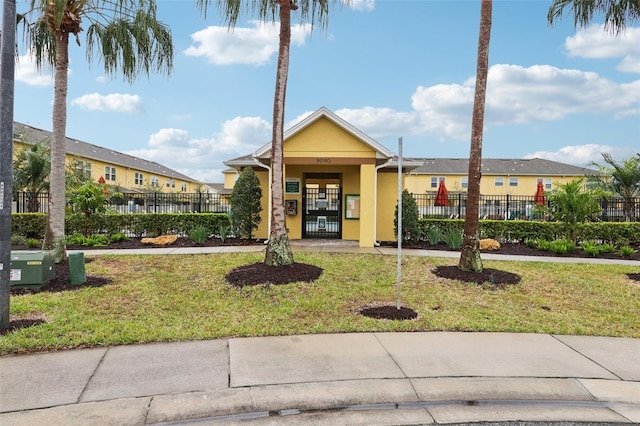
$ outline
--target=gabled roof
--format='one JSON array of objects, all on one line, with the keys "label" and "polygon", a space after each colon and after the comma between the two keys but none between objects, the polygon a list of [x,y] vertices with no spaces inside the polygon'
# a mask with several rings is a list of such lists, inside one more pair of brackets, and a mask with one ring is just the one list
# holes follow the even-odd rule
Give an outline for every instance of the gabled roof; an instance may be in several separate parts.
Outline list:
[{"label": "gabled roof", "polygon": [[231,194],[233,190],[229,189],[225,189],[223,183],[209,183],[207,181],[204,185],[209,188],[215,193],[222,194]]},{"label": "gabled roof", "polygon": [[[482,159],[481,171],[483,175],[558,176],[580,176],[596,174],[595,170],[590,169],[539,158],[525,159],[485,159]],[[422,158],[423,165],[410,173],[413,174],[446,175],[467,175],[469,160],[466,158]]]},{"label": "gabled roof", "polygon": [[[189,182],[198,182],[197,180],[178,172],[158,163],[133,156],[67,137],[66,140],[66,152],[71,155],[99,161],[110,164],[142,171],[178,179]],[[43,143],[49,146],[52,138],[52,133],[44,130],[35,128],[22,123],[14,122],[14,133],[16,140],[30,145],[34,145],[38,143]]]},{"label": "gabled roof", "polygon": [[[376,151],[376,158],[388,159],[393,155],[388,149],[370,137],[347,122],[325,107],[322,107],[284,132],[284,138],[285,142],[289,138],[298,133],[313,123],[321,118],[326,118],[347,132],[351,134]],[[255,157],[260,158],[266,156],[269,152],[273,143],[271,141],[258,149],[254,154]]]},{"label": "gabled roof", "polygon": [[[253,154],[248,154],[228,160],[222,162],[227,166],[233,168],[240,168],[250,166],[256,166],[257,164],[254,158]],[[222,172],[229,172],[226,170]]]}]

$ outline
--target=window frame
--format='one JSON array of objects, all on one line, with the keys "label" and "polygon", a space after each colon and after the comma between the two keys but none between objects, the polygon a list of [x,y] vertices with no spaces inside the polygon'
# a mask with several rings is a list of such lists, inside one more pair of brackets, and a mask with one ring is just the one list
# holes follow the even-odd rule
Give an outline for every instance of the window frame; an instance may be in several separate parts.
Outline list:
[{"label": "window frame", "polygon": [[139,172],[135,172],[134,175],[134,184],[138,186],[142,186],[144,181],[144,174]]}]

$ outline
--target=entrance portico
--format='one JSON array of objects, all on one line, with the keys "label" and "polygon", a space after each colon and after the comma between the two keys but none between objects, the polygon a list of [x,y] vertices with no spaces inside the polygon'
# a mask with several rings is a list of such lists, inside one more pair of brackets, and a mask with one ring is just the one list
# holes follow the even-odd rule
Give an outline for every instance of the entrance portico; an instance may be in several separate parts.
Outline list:
[{"label": "entrance portico", "polygon": [[[393,220],[397,197],[397,162],[390,151],[327,109],[321,108],[285,132],[283,151],[284,161],[286,221],[290,239],[313,238],[331,238],[358,241],[360,247],[373,247],[377,240],[394,240]],[[269,225],[271,175],[270,162],[271,143],[267,143],[252,155],[226,161],[226,165],[236,170],[252,166],[260,179],[263,190],[263,203],[262,222],[255,234],[261,238],[267,238]],[[403,162],[405,172],[422,165],[422,162]]]}]

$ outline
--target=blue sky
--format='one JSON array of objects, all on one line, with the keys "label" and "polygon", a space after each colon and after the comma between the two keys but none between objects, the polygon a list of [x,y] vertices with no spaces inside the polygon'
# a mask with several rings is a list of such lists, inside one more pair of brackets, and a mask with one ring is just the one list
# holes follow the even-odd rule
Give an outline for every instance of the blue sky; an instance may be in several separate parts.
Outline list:
[{"label": "blue sky", "polygon": [[[287,128],[323,105],[396,153],[398,137],[402,136],[404,156],[468,158],[479,19],[479,1],[403,1],[357,0],[332,12],[326,32],[317,29],[311,33],[295,16],[286,109]],[[176,55],[172,76],[142,76],[131,86],[120,78],[106,79],[98,57],[89,68],[85,56],[85,37],[80,36],[82,47],[70,42],[70,61],[67,136],[158,162],[204,182],[222,182],[223,161],[250,153],[270,140],[278,40],[278,26],[243,18],[232,33],[227,30],[214,5],[205,18],[197,12],[194,1],[158,0],[158,15],[172,30]],[[550,1],[518,1],[494,0],[483,152],[485,158],[545,158],[581,166],[600,159],[603,151],[621,160],[640,150],[640,26],[630,27],[617,38],[604,31],[599,17],[590,28],[575,31],[569,15],[554,27],[547,26],[546,14]],[[23,46],[16,72],[14,120],[51,131],[53,81],[50,69],[38,73]],[[18,12],[26,9],[25,3],[18,0]]]}]

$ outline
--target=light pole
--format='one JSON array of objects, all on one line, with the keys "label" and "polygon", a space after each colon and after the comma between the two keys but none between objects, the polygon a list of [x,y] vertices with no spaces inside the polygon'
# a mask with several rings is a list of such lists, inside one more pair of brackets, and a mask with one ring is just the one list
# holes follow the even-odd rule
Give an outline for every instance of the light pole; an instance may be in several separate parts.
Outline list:
[{"label": "light pole", "polygon": [[16,0],[3,0],[3,9],[2,32],[0,46],[0,330],[9,328],[10,301],[11,219],[12,185],[13,128],[14,95],[15,49],[16,17]]}]

